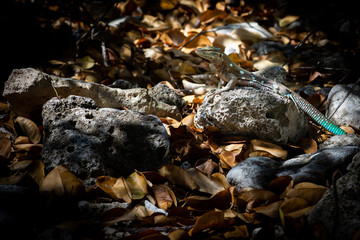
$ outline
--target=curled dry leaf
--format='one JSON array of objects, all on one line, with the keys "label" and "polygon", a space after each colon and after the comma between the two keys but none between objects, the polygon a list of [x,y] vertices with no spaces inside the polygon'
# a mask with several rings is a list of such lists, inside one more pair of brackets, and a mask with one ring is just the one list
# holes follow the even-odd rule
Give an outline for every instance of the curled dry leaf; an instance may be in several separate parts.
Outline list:
[{"label": "curled dry leaf", "polygon": [[147,194],[148,194],[147,186],[147,182],[146,178],[142,173],[138,172],[134,172],[126,179],[127,185],[130,191],[132,200],[133,199],[141,199]]},{"label": "curled dry leaf", "polygon": [[160,175],[168,179],[174,184],[176,184],[187,187],[191,190],[195,190],[197,187],[195,180],[191,174],[182,168],[179,167],[175,165],[163,165],[158,171]]},{"label": "curled dry leaf", "polygon": [[230,188],[223,190],[212,196],[210,198],[202,196],[191,196],[187,198],[185,198],[185,202],[193,209],[200,210],[212,210],[217,209],[224,210],[229,209],[233,206],[234,200],[234,187],[230,187]]},{"label": "curled dry leaf", "polygon": [[131,194],[129,188],[125,179],[121,177],[122,178],[114,178],[105,176],[101,176],[96,179],[96,185],[107,194],[114,199],[118,201],[123,200],[128,203],[131,203]]},{"label": "curled dry leaf", "polygon": [[255,213],[260,213],[266,216],[273,218],[278,218],[279,216],[279,209],[281,205],[283,202],[283,200],[278,200],[280,201],[277,201],[267,205],[258,207],[257,207],[250,210],[257,212]]},{"label": "curled dry leaf", "polygon": [[286,160],[288,154],[286,150],[282,149],[282,147],[276,144],[266,141],[258,139],[256,139],[250,141],[250,146],[248,147],[252,150],[249,151],[263,151],[267,152],[276,157],[281,159]]},{"label": "curled dry leaf", "polygon": [[101,221],[103,226],[111,226],[119,222],[126,221],[131,221],[136,219],[136,218],[133,212],[127,209],[123,208],[112,208],[102,213],[100,217]]},{"label": "curled dry leaf", "polygon": [[286,197],[289,198],[297,197],[302,198],[307,201],[310,205],[316,204],[321,198],[325,192],[326,192],[327,188],[323,186],[308,182],[304,182],[298,184],[294,186],[294,188],[288,190]]},{"label": "curled dry leaf", "polygon": [[219,211],[211,211],[202,215],[197,219],[193,228],[189,230],[189,235],[192,236],[202,232],[207,229],[212,228],[218,228],[223,226],[225,220],[224,219],[224,213]]},{"label": "curled dry leaf", "polygon": [[285,216],[290,213],[306,208],[309,206],[308,202],[302,198],[295,197],[293,198],[285,199],[283,203],[280,205],[282,212],[284,215]]},{"label": "curled dry leaf", "polygon": [[191,168],[186,170],[193,178],[194,179],[197,186],[197,190],[199,190],[199,191],[211,194],[215,194],[219,192],[220,191],[224,190],[224,188],[221,183],[217,182],[219,181],[214,180],[210,177],[207,176],[197,169],[195,168]]},{"label": "curled dry leaf", "polygon": [[19,117],[16,118],[15,122],[19,124],[22,130],[25,134],[27,136],[28,136],[32,143],[36,144],[40,142],[41,140],[41,136],[40,131],[36,124],[31,120],[27,118],[19,116]]},{"label": "curled dry leaf", "polygon": [[39,187],[39,191],[46,194],[51,193],[55,194],[56,196],[71,197],[77,197],[84,193],[84,187],[82,181],[76,177],[73,173],[69,171],[69,169],[61,165],[54,168],[44,179]]},{"label": "curled dry leaf", "polygon": [[317,144],[315,140],[308,138],[301,138],[298,142],[298,144],[305,153],[313,153],[317,151]]},{"label": "curled dry leaf", "polygon": [[165,210],[171,207],[174,202],[175,207],[176,205],[177,207],[177,202],[176,197],[172,190],[168,187],[164,185],[153,185],[152,189],[155,195],[156,201],[157,201],[157,205],[162,209]]}]

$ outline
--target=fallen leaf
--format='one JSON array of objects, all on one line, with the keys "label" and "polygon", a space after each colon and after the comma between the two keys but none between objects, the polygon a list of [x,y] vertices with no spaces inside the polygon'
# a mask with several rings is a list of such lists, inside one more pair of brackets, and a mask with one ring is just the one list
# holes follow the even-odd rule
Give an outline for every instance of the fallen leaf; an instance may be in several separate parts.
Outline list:
[{"label": "fallen leaf", "polygon": [[148,194],[147,186],[147,182],[146,178],[142,173],[138,172],[134,172],[126,179],[127,185],[130,191],[132,200],[133,199],[141,199],[147,194]]},{"label": "fallen leaf", "polygon": [[84,187],[82,181],[75,176],[74,174],[69,171],[69,169],[63,166],[59,165],[52,170],[44,179],[39,187],[39,191],[42,193],[53,193],[57,196],[76,197],[81,195],[84,191]]},{"label": "fallen leaf", "polygon": [[193,228],[189,230],[189,235],[192,236],[202,232],[210,228],[218,228],[222,226],[224,222],[224,213],[219,211],[211,211],[202,215],[197,219]]},{"label": "fallen leaf", "polygon": [[271,218],[278,218],[279,216],[279,209],[281,205],[283,202],[283,200],[280,200],[266,205],[265,206],[261,206],[254,208],[251,209],[251,211],[253,211],[257,213],[260,213]]},{"label": "fallen leaf", "polygon": [[323,186],[308,182],[304,182],[298,184],[294,186],[294,188],[288,190],[286,197],[290,198],[297,197],[302,198],[307,201],[310,205],[316,204],[321,198],[325,192],[326,192],[327,188]]},{"label": "fallen leaf", "polygon": [[136,217],[133,212],[127,209],[123,208],[112,208],[104,212],[100,215],[101,222],[103,226],[111,226],[119,222],[136,220]]},{"label": "fallen leaf", "polygon": [[153,185],[152,188],[153,192],[154,192],[157,204],[161,209],[166,210],[171,207],[174,202],[175,207],[176,205],[177,207],[177,201],[175,195],[172,190],[168,187],[164,185]]},{"label": "fallen leaf", "polygon": [[11,145],[10,134],[8,133],[0,132],[0,160],[8,160],[10,156],[11,152]]},{"label": "fallen leaf", "polygon": [[301,138],[298,142],[297,144],[302,148],[305,153],[313,153],[317,151],[317,144],[315,140],[308,138]]},{"label": "fallen leaf", "polygon": [[239,226],[234,226],[235,230],[227,232],[224,234],[225,238],[248,238],[249,236],[249,234],[248,229],[246,225],[241,225]]},{"label": "fallen leaf", "polygon": [[196,168],[208,176],[212,173],[217,166],[217,164],[213,161],[211,159],[207,159],[204,161],[205,160],[200,160],[195,164]]},{"label": "fallen leaf", "polygon": [[248,203],[254,201],[255,201],[259,204],[267,203],[271,203],[276,201],[279,200],[279,197],[274,193],[268,190],[261,189],[257,189],[248,187],[249,188],[244,188],[239,192],[238,197],[239,198],[247,202]]},{"label": "fallen leaf", "polygon": [[185,170],[175,165],[163,165],[158,171],[160,175],[168,179],[174,184],[176,184],[187,187],[191,190],[195,190],[197,187],[195,180],[191,174]]},{"label": "fallen leaf", "polygon": [[34,122],[27,118],[19,116],[19,117],[16,118],[15,122],[19,124],[22,130],[26,136],[28,136],[32,143],[37,144],[41,141],[41,136],[39,128],[37,126]]},{"label": "fallen leaf", "polygon": [[125,179],[123,177],[119,178],[115,178],[106,176],[99,176],[96,180],[96,186],[100,188],[102,190],[112,198],[118,201],[124,200],[125,202],[130,203],[132,202],[130,190]]},{"label": "fallen leaf", "polygon": [[184,199],[187,204],[193,209],[200,210],[211,210],[218,209],[223,210],[230,209],[233,205],[234,201],[234,197],[233,193],[234,191],[234,187],[233,187],[226,189],[217,193],[209,198],[208,197],[200,196],[191,196]]},{"label": "fallen leaf", "polygon": [[293,198],[285,199],[281,206],[280,206],[282,211],[285,217],[288,213],[291,213],[305,208],[309,206],[308,202],[302,198],[294,197]]},{"label": "fallen leaf", "polygon": [[203,192],[211,194],[219,193],[217,192],[224,190],[224,188],[221,183],[217,182],[219,181],[214,181],[212,178],[207,176],[197,169],[195,168],[191,168],[186,170],[193,178],[194,179],[197,186],[197,190]]},{"label": "fallen leaf", "polygon": [[283,149],[282,148],[282,147],[276,144],[263,140],[261,140],[255,139],[250,141],[250,146],[248,147],[254,151],[264,151],[269,153],[278,158],[280,158],[284,160],[286,160],[287,156],[287,151]]}]

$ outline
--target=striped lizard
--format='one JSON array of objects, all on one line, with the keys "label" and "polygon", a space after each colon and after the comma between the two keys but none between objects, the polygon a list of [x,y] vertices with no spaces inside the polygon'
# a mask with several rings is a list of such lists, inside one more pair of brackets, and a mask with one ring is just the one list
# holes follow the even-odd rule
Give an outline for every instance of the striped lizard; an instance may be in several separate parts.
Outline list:
[{"label": "striped lizard", "polygon": [[341,135],[346,134],[346,132],[333,123],[327,118],[317,109],[303,98],[279,82],[258,76],[242,68],[233,62],[231,60],[220,48],[214,47],[203,47],[205,48],[200,48],[195,51],[197,55],[210,61],[214,65],[221,80],[228,83],[220,91],[226,91],[232,89],[237,85],[248,86],[256,88],[261,90],[273,92],[289,98],[293,101],[295,105],[309,115],[313,120],[326,129],[336,135]]}]

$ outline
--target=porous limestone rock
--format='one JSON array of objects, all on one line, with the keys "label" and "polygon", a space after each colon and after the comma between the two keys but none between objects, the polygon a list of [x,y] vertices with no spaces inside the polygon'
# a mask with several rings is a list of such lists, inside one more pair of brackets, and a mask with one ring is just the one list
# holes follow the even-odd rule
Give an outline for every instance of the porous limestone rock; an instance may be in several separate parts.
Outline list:
[{"label": "porous limestone rock", "polygon": [[253,138],[259,138],[283,144],[297,142],[299,138],[303,137],[307,134],[308,126],[308,120],[304,113],[298,111],[298,110],[291,100],[280,95],[251,88],[246,88],[242,88],[221,92],[212,91],[207,94],[194,119],[195,126],[201,129],[205,129],[211,126],[217,127],[220,133],[226,135],[236,135],[247,136]]},{"label": "porous limestone rock", "polygon": [[121,176],[126,176],[136,170],[142,171],[155,169],[159,166],[168,162],[170,144],[166,130],[159,119],[152,115],[146,115],[132,111],[121,110],[110,108],[97,108],[93,99],[71,95],[65,99],[53,98],[46,103],[43,107],[42,115],[45,132],[44,148],[42,157],[46,170],[49,171],[57,165],[67,165],[73,173],[88,183],[95,178],[102,175],[107,175],[116,177]]},{"label": "porous limestone rock", "polygon": [[41,110],[43,104],[51,98],[56,96],[65,97],[72,95],[88,97],[94,100],[99,107],[116,108],[123,109],[124,107],[131,110],[146,114],[152,114],[161,117],[172,117],[180,120],[180,112],[177,107],[157,100],[153,98],[148,94],[148,90],[144,88],[140,88],[124,89],[108,87],[101,84],[87,82],[69,78],[64,78],[47,74],[32,68],[24,68],[22,69],[14,69],[6,82],[5,81],[3,96],[7,100],[11,107],[17,114],[25,116]]},{"label": "porous limestone rock", "polygon": [[349,125],[356,128],[360,128],[360,86],[354,84],[350,84],[346,86],[339,84],[332,88],[329,94],[327,102],[327,107],[326,116],[329,117],[331,116],[331,119],[335,124],[345,126]]}]

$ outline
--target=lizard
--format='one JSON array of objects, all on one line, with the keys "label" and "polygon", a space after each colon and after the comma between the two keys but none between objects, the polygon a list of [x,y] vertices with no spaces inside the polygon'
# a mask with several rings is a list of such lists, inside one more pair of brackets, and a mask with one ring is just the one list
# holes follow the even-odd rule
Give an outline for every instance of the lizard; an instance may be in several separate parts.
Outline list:
[{"label": "lizard", "polygon": [[303,111],[321,126],[336,135],[342,135],[347,133],[323,115],[323,114],[306,100],[284,85],[276,81],[256,75],[242,68],[236,64],[218,47],[203,47],[194,51],[199,56],[210,61],[215,66],[217,73],[222,81],[227,83],[226,86],[219,90],[219,92],[226,91],[232,89],[237,85],[252,87],[264,91],[268,91],[290,98],[298,109]]}]

